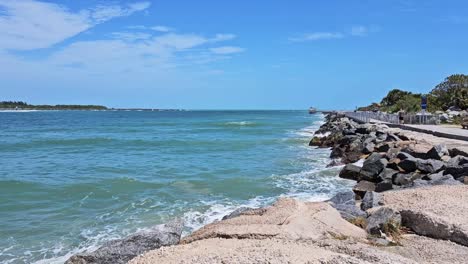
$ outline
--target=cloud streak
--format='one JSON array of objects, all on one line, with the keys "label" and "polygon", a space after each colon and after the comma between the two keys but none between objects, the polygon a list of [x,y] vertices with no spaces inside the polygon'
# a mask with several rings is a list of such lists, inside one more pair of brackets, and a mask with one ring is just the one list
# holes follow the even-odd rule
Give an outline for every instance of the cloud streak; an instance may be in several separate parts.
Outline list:
[{"label": "cloud streak", "polygon": [[0,16],[0,50],[32,50],[36,49],[47,48],[79,34],[91,28],[96,25],[117,17],[128,16],[136,12],[144,10],[150,6],[150,2],[135,2],[124,6],[112,5],[103,5],[88,9],[72,12],[63,6],[52,3],[29,0],[20,1],[12,0],[0,0],[0,6],[3,10]]},{"label": "cloud streak", "polygon": [[328,40],[332,40],[343,39],[349,37],[363,37],[369,35],[369,33],[374,33],[380,30],[378,26],[371,26],[369,27],[365,26],[359,25],[357,26],[353,26],[350,30],[341,32],[319,32],[307,33],[294,37],[289,38],[289,42],[304,42],[313,41]]}]

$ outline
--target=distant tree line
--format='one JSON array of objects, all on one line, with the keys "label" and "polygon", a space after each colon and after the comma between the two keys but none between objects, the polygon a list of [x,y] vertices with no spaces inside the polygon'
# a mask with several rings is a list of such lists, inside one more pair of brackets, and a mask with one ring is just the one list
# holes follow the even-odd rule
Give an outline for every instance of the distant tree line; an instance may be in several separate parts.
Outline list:
[{"label": "distant tree line", "polygon": [[0,101],[0,109],[14,109],[37,110],[105,110],[108,108],[107,107],[99,105],[31,105],[25,102],[19,101]]},{"label": "distant tree line", "polygon": [[[449,109],[458,110],[468,110],[468,75],[460,74],[456,74],[448,77],[442,82],[433,88],[429,93],[424,95],[427,97],[427,107],[429,112],[441,111],[445,111]],[[382,99],[380,103],[372,103],[371,105],[357,108],[358,111],[381,111],[393,113],[404,111],[408,113],[413,113],[421,111],[421,98],[423,94],[414,93],[397,89],[393,89]]]}]

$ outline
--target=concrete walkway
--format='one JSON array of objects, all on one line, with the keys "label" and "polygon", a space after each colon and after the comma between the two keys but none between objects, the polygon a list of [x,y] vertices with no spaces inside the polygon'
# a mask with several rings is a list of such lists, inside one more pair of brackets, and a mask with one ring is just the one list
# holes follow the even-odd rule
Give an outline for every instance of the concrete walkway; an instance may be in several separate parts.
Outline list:
[{"label": "concrete walkway", "polygon": [[460,127],[443,125],[407,125],[399,124],[401,125],[393,124],[387,124],[388,126],[422,133],[430,134],[435,136],[444,138],[457,140],[464,141],[468,142],[468,130],[465,130]]}]

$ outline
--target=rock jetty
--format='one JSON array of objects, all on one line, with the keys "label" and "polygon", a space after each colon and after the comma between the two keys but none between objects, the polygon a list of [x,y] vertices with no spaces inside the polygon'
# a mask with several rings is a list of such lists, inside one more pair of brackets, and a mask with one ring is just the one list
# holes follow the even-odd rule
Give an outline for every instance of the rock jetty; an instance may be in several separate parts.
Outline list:
[{"label": "rock jetty", "polygon": [[[419,139],[401,131],[391,129],[381,124],[359,124],[339,114],[330,114],[310,142],[311,146],[331,149],[332,166],[343,165],[339,177],[357,182],[351,190],[338,194],[325,202],[304,202],[289,198],[281,198],[271,206],[257,209],[240,208],[222,219],[206,226],[179,241],[181,227],[176,225],[176,232],[171,229],[155,236],[169,236],[169,239],[155,243],[143,240],[144,247],[131,247],[130,253],[124,245],[133,238],[112,242],[92,253],[72,257],[67,263],[124,263],[141,264],[164,263],[367,263],[465,263],[468,258],[468,187],[467,183],[468,155],[466,150],[440,144],[440,138],[437,144]],[[451,146],[463,145],[452,142]]]}]

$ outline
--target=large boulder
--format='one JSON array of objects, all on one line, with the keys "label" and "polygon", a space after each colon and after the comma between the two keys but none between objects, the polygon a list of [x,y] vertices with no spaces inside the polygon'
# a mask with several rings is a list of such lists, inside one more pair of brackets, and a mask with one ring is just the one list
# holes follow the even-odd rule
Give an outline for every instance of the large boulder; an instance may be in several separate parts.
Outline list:
[{"label": "large boulder", "polygon": [[378,176],[387,165],[388,161],[380,154],[378,153],[372,153],[364,162],[363,166],[360,173],[361,177],[361,179],[369,181],[376,182],[378,181]]},{"label": "large boulder", "polygon": [[426,158],[428,159],[432,159],[441,160],[442,157],[446,155],[449,155],[449,152],[445,144],[438,144],[440,145],[436,145],[432,148],[426,153]]},{"label": "large boulder", "polygon": [[408,158],[403,160],[402,160],[398,163],[398,167],[402,169],[404,172],[408,173],[416,171],[418,162],[418,159],[414,158]]},{"label": "large boulder", "polygon": [[360,175],[361,167],[358,166],[353,164],[348,164],[340,171],[339,176],[341,178],[358,181],[360,179]]},{"label": "large boulder", "polygon": [[440,171],[444,169],[446,167],[445,166],[444,162],[437,160],[432,159],[424,160],[418,159],[416,163],[416,168],[420,171],[424,173],[435,173]]},{"label": "large boulder", "polygon": [[361,203],[361,209],[365,211],[371,208],[380,206],[381,199],[381,195],[379,193],[375,192],[367,192],[364,197]]},{"label": "large boulder", "polygon": [[353,187],[353,191],[358,197],[362,199],[366,193],[371,191],[375,191],[375,183],[363,180],[361,180]]},{"label": "large boulder", "polygon": [[447,166],[444,171],[445,176],[446,175],[449,174],[453,176],[453,177],[457,179],[462,177],[464,176],[468,176],[468,164],[463,164],[465,165],[457,166]]},{"label": "large boulder", "polygon": [[456,148],[451,148],[453,149],[449,149],[449,153],[451,157],[455,157],[460,155],[461,156],[468,157],[468,152],[467,152],[464,150],[463,150]]},{"label": "large boulder", "polygon": [[411,229],[417,234],[432,237],[438,239],[449,240],[468,247],[468,225],[466,220],[468,217],[468,203],[463,202],[468,200],[468,185],[441,185],[422,188],[415,188],[407,189],[396,192],[389,192],[383,193],[382,201],[385,206],[400,212],[403,225]]},{"label": "large boulder", "polygon": [[387,228],[391,226],[392,227],[396,227],[398,228],[401,224],[401,216],[399,212],[388,207],[377,207],[368,211],[369,215],[367,222],[366,230],[369,234],[376,235],[380,235],[387,232]]},{"label": "large boulder", "polygon": [[183,227],[183,220],[177,220],[167,224],[158,226],[148,231],[137,233],[123,239],[110,241],[105,244],[94,252],[77,254],[73,256],[64,263],[66,264],[121,264],[126,263],[137,256],[146,252],[152,250],[165,246],[174,245],[179,243]]},{"label": "large boulder", "polygon": [[340,192],[336,194],[330,199],[329,198],[328,202],[336,205],[341,205],[346,204],[351,205],[355,205],[355,193],[351,191],[346,191],[344,192]]},{"label": "large boulder", "polygon": [[390,190],[395,189],[395,185],[394,187],[392,180],[385,180],[376,184],[375,188],[375,192],[382,192]]}]

